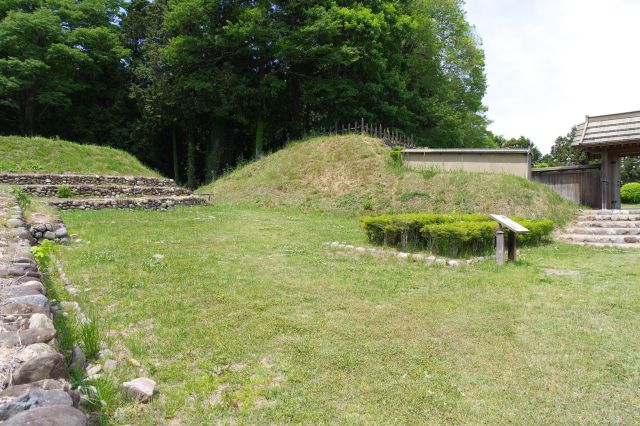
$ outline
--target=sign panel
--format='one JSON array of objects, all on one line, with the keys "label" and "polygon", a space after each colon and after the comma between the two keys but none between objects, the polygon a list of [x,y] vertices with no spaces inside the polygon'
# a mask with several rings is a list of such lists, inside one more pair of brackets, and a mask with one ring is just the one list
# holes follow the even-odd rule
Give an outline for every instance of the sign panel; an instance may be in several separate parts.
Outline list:
[{"label": "sign panel", "polygon": [[529,232],[529,230],[516,222],[503,215],[489,214],[492,218],[503,226],[516,233],[525,233]]}]

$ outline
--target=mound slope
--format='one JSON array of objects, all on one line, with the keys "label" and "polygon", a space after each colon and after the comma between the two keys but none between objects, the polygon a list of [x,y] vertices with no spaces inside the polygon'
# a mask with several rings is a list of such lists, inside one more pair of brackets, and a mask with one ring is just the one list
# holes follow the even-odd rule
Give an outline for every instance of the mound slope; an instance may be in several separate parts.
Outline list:
[{"label": "mound slope", "polygon": [[55,140],[38,137],[21,137],[9,136],[0,138],[0,171],[16,173],[56,173],[114,175],[159,177],[159,175],[145,166],[133,156],[123,151],[112,148],[92,145],[83,145],[61,140]]},{"label": "mound slope", "polygon": [[576,206],[562,198],[551,189],[543,185],[514,176],[457,172],[416,171],[390,166],[387,160],[388,148],[377,139],[356,135],[332,137],[319,137],[292,144],[286,148],[240,168],[198,191],[213,192],[217,201],[235,204],[254,204],[273,207],[297,207],[316,210],[340,210],[355,214],[436,212],[477,213],[498,213],[530,217],[546,217],[561,225],[570,220],[575,214]]}]

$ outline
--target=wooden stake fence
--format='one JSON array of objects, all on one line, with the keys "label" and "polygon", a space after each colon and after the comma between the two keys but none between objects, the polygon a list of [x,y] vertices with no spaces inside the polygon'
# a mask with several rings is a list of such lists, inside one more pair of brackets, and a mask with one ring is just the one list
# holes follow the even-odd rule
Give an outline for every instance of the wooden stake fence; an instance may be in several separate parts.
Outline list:
[{"label": "wooden stake fence", "polygon": [[399,146],[407,148],[412,147],[414,141],[413,136],[408,136],[403,134],[397,130],[386,128],[381,124],[373,124],[367,123],[363,118],[358,122],[342,124],[335,123],[334,126],[328,128],[324,127],[312,130],[309,134],[314,136],[327,135],[350,134],[360,134],[382,139],[386,145],[392,147]]}]

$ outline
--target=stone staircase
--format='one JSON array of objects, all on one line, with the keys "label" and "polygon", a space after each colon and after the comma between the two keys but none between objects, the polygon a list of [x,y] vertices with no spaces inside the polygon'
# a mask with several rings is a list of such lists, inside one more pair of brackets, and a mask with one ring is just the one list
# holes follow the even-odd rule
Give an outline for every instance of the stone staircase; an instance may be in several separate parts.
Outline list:
[{"label": "stone staircase", "polygon": [[586,210],[581,212],[577,219],[573,223],[556,235],[556,239],[572,243],[600,247],[636,248],[640,248],[640,209],[632,210]]},{"label": "stone staircase", "polygon": [[[50,205],[65,210],[69,209],[138,208],[164,210],[177,205],[197,205],[206,204],[206,199],[192,194],[190,190],[178,187],[172,179],[151,177],[121,176],[74,175],[66,174],[22,174],[0,173],[0,183],[13,185],[21,187],[28,194],[39,197],[47,197]],[[58,197],[61,186],[70,192],[70,196],[63,198]]]}]

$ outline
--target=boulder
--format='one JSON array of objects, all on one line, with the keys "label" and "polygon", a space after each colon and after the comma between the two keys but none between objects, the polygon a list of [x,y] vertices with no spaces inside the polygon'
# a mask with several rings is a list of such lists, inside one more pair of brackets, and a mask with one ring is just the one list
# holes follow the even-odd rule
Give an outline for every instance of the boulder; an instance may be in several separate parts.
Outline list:
[{"label": "boulder", "polygon": [[30,317],[29,323],[29,329],[40,328],[49,328],[53,329],[54,327],[53,321],[49,317],[48,315],[40,314],[35,314]]},{"label": "boulder", "polygon": [[54,232],[50,231],[48,231],[43,234],[44,239],[51,240],[55,240],[56,237]]},{"label": "boulder", "polygon": [[148,378],[142,377],[129,382],[124,382],[121,386],[121,391],[126,395],[133,399],[137,400],[143,403],[147,403],[151,398],[155,390],[156,382]]},{"label": "boulder", "polygon": [[24,226],[24,222],[20,219],[12,218],[7,220],[6,224],[8,228],[16,228]]},{"label": "boulder", "polygon": [[73,402],[70,396],[64,390],[54,390],[28,389],[20,396],[9,399],[0,405],[0,420],[5,420],[17,414],[37,407],[58,406],[72,406]]},{"label": "boulder", "polygon": [[64,227],[59,227],[54,233],[56,238],[63,238],[67,236],[68,234],[67,229]]},{"label": "boulder", "polygon": [[0,307],[0,314],[5,315],[31,315],[35,313],[49,314],[49,309],[37,306],[32,304],[17,303],[13,303]]},{"label": "boulder", "polygon": [[34,287],[18,286],[10,286],[3,288],[0,292],[0,297],[6,298],[10,298],[23,296],[38,295],[43,294],[38,289]]},{"label": "boulder", "polygon": [[76,346],[72,349],[71,358],[70,369],[73,371],[84,371],[86,367],[87,362],[86,357],[80,347]]},{"label": "boulder", "polygon": [[45,379],[69,379],[69,375],[64,358],[61,354],[49,354],[33,359],[23,364],[14,372],[13,383],[17,385]]},{"label": "boulder", "polygon": [[51,390],[58,389],[67,391],[72,387],[68,382],[61,380],[45,379],[37,381],[31,383],[11,386],[1,392],[0,393],[0,397],[4,398],[9,397],[15,397],[24,394],[26,390],[33,389]]},{"label": "boulder", "polygon": [[55,349],[51,346],[45,343],[37,343],[24,347],[15,357],[22,362],[27,362],[33,359],[46,355],[53,355],[57,353]]},{"label": "boulder", "polygon": [[4,332],[0,333],[0,347],[10,348],[22,344],[24,347],[36,343],[42,343],[51,341],[56,336],[56,330],[52,328],[32,328],[25,330],[21,330],[17,332]]},{"label": "boulder", "polygon": [[80,410],[64,405],[55,405],[53,406],[36,408],[22,412],[8,419],[3,425],[10,426],[44,425],[51,426],[83,426],[87,425],[87,418]]},{"label": "boulder", "polygon": [[25,304],[48,309],[49,306],[47,297],[41,294],[32,294],[34,295],[29,295],[7,298],[6,301],[11,304]]}]

